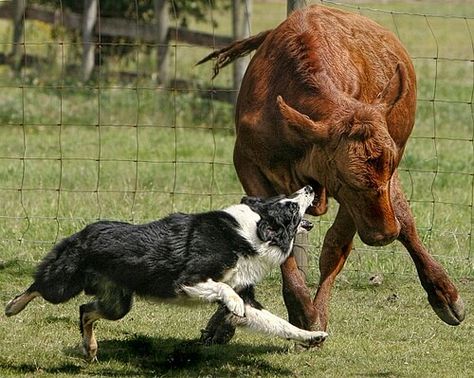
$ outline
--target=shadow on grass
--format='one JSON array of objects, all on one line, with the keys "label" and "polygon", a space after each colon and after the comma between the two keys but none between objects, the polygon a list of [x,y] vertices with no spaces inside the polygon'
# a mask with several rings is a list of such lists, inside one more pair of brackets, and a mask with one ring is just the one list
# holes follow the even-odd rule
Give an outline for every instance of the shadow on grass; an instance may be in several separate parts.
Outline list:
[{"label": "shadow on grass", "polygon": [[270,354],[281,354],[283,359],[288,348],[268,345],[252,345],[232,342],[226,345],[210,346],[205,346],[196,341],[191,340],[185,341],[174,338],[157,338],[135,334],[125,339],[99,340],[98,362],[88,363],[83,360],[78,347],[69,347],[64,350],[64,354],[68,359],[73,358],[76,362],[60,363],[61,357],[56,362],[52,360],[50,366],[40,365],[32,358],[30,363],[21,363],[16,365],[0,358],[0,371],[5,371],[22,376],[26,374],[40,373],[53,374],[89,374],[112,377],[125,376],[134,376],[149,377],[169,374],[181,376],[257,376],[261,375],[282,376],[288,376],[292,374],[291,370],[274,365],[258,357]]},{"label": "shadow on grass", "polygon": [[23,363],[16,365],[0,358],[0,371],[7,371],[16,375],[24,375],[41,373],[46,374],[88,374],[111,377],[126,376],[136,376],[149,377],[162,375],[185,376],[258,376],[262,375],[281,376],[293,375],[291,369],[286,369],[268,362],[263,358],[267,354],[276,354],[284,358],[288,348],[269,345],[252,345],[232,342],[226,345],[204,346],[197,341],[191,340],[184,341],[176,338],[158,338],[135,334],[125,339],[115,339],[99,341],[98,361],[91,363],[84,362],[78,346],[65,348],[64,354],[70,361],[71,357],[74,362],[60,363],[65,360],[60,358],[47,366],[43,363],[39,365],[33,358],[30,363]]},{"label": "shadow on grass", "polygon": [[[126,340],[105,340],[100,343],[99,348],[98,363],[108,367],[115,362],[133,367],[137,374],[154,376],[161,375],[171,372],[180,373],[184,375],[214,375],[221,376],[232,375],[244,369],[246,374],[257,375],[263,372],[273,375],[291,375],[291,370],[273,366],[269,363],[255,358],[256,356],[275,353],[280,354],[286,353],[287,348],[265,345],[259,346],[237,343],[232,343],[222,346],[205,346],[196,341],[184,341],[174,338],[155,338],[142,335],[134,335]],[[99,368],[98,374],[110,376],[120,375],[119,371]]]},{"label": "shadow on grass", "polygon": [[81,366],[70,363],[57,366],[53,366],[48,368],[40,367],[32,361],[32,363],[24,363],[16,365],[8,363],[0,359],[0,371],[7,371],[15,374],[21,376],[44,373],[55,374],[79,374],[81,371]]},{"label": "shadow on grass", "polygon": [[257,375],[263,372],[273,375],[290,375],[292,370],[276,367],[255,357],[256,356],[275,353],[286,353],[286,348],[265,345],[259,346],[237,343],[232,343],[222,346],[204,346],[196,340],[183,341],[175,338],[155,338],[142,335],[134,335],[126,340],[105,340],[100,343],[98,359],[99,363],[109,367],[105,369],[99,368],[98,373],[102,375],[113,376],[121,373],[108,368],[116,362],[127,365],[134,370],[136,374],[154,376],[172,373],[187,375],[208,375],[221,376],[234,375],[239,372],[245,371],[245,375]]}]

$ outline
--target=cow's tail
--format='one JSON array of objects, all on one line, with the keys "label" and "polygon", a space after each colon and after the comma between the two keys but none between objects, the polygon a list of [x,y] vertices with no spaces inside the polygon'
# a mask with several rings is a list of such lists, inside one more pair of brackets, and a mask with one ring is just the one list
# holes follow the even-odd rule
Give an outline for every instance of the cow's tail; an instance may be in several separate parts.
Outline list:
[{"label": "cow's tail", "polygon": [[243,57],[255,50],[260,46],[272,30],[267,30],[248,38],[236,41],[229,45],[219,50],[216,50],[204,58],[199,61],[196,65],[199,65],[212,59],[216,59],[214,66],[214,78],[219,72],[220,68],[224,67],[238,58]]}]

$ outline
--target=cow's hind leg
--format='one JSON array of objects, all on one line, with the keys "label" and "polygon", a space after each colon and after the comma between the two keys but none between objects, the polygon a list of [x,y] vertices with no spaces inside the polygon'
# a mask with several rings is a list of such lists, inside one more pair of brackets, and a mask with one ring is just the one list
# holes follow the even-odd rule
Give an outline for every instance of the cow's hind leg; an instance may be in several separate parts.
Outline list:
[{"label": "cow's hind leg", "polygon": [[116,320],[120,319],[126,315],[131,309],[133,300],[133,292],[119,287],[110,282],[103,281],[98,287],[96,295],[96,300],[80,306],[80,328],[82,336],[82,348],[85,358],[92,361],[96,358],[98,346],[93,329],[94,322],[99,319]]},{"label": "cow's hind leg", "polygon": [[420,281],[428,296],[428,301],[437,315],[446,323],[452,325],[458,325],[464,320],[465,314],[465,310],[463,302],[456,288],[441,265],[435,261],[428,251],[421,242],[417,233],[413,217],[405,197],[401,189],[398,177],[394,175],[392,186],[392,197],[396,216],[401,226],[401,230],[398,238],[408,251],[416,267]]}]

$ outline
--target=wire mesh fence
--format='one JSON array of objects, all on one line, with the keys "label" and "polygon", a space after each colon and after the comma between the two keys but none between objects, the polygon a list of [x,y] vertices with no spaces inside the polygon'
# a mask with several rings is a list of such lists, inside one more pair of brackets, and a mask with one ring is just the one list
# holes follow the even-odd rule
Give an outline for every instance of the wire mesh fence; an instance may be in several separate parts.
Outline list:
[{"label": "wire mesh fence", "polygon": [[[160,56],[157,52],[163,44],[143,36],[147,24],[153,25],[152,11],[139,1],[131,2],[125,14],[105,15],[100,2],[94,34],[94,68],[88,81],[83,80],[83,45],[81,34],[66,26],[75,19],[65,2],[46,5],[31,2],[23,9],[22,38],[18,46],[12,43],[15,31],[11,17],[1,19],[0,64],[0,200],[3,206],[0,215],[2,258],[5,262],[36,262],[53,243],[94,220],[107,218],[143,222],[177,211],[193,212],[222,207],[240,200],[243,192],[233,169],[232,154],[234,137],[232,100],[236,92],[231,69],[224,70],[213,80],[211,65],[195,67],[195,63],[231,35],[230,3],[219,8],[203,1],[201,22],[180,12],[177,2],[169,2],[169,37],[166,43],[167,82],[160,82]],[[474,14],[468,2],[385,2],[372,5],[358,1],[308,1],[307,4],[321,3],[366,15],[393,31],[407,48],[415,64],[418,78],[418,100],[417,121],[400,168],[401,177],[421,234],[430,249],[455,277],[473,277],[474,171]],[[369,248],[358,242],[346,271],[364,275],[374,273],[411,275],[413,269],[404,251],[395,243],[385,248]],[[251,34],[276,26],[286,17],[286,2],[255,0],[248,11]],[[324,235],[334,217],[337,204],[333,201],[327,214],[319,218],[311,237],[311,263],[314,270]],[[118,17],[126,20],[127,36],[117,37],[103,32]],[[214,42],[212,46],[179,37],[186,31],[194,31]],[[4,0],[0,5],[0,16],[8,13],[1,10],[12,5]],[[43,11],[43,20],[34,19],[34,9]],[[15,45],[20,52],[11,54]]]}]

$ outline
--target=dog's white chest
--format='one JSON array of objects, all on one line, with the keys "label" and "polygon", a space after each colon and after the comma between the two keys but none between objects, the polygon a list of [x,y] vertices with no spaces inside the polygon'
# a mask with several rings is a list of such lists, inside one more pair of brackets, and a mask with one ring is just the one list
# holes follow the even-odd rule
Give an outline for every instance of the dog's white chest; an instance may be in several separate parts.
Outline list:
[{"label": "dog's white chest", "polygon": [[224,210],[235,218],[239,224],[239,232],[256,251],[255,255],[244,257],[239,257],[235,267],[227,272],[222,280],[234,288],[241,288],[254,285],[262,280],[269,271],[276,268],[285,260],[286,256],[279,247],[271,245],[267,242],[261,241],[257,235],[257,224],[261,217],[245,205],[234,205]]},{"label": "dog's white chest", "polygon": [[225,282],[234,288],[241,288],[254,285],[261,281],[272,269],[274,269],[282,263],[281,252],[277,247],[267,247],[270,248],[275,249],[274,253],[270,253],[271,256],[258,254],[256,256],[246,257],[240,257],[235,267],[228,271],[222,281]]}]

